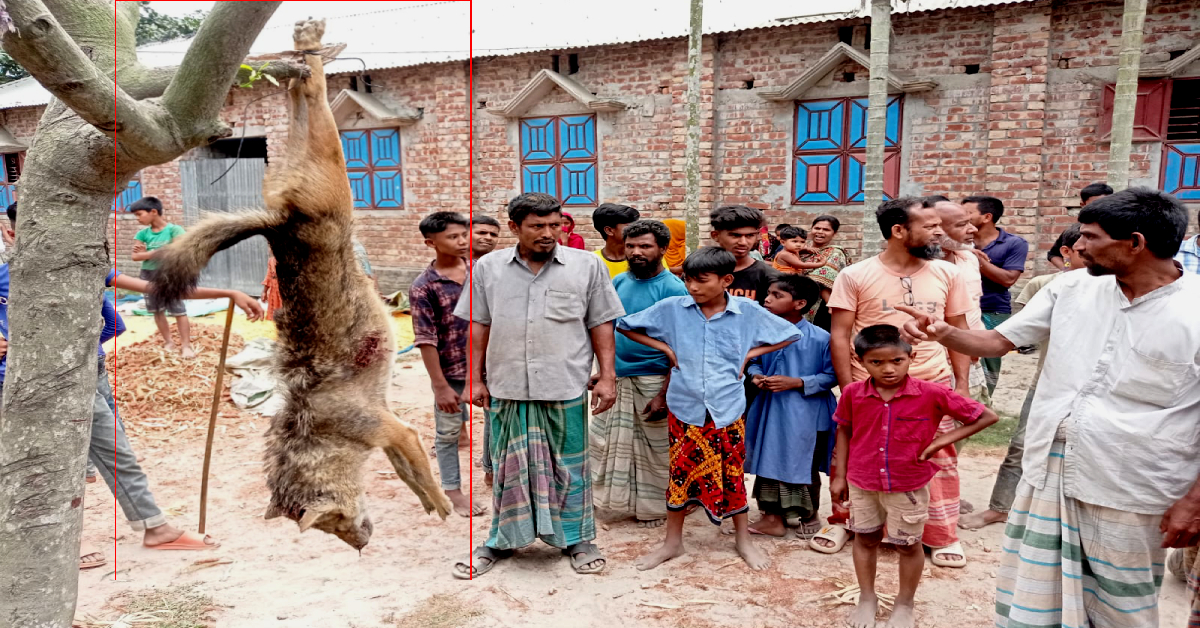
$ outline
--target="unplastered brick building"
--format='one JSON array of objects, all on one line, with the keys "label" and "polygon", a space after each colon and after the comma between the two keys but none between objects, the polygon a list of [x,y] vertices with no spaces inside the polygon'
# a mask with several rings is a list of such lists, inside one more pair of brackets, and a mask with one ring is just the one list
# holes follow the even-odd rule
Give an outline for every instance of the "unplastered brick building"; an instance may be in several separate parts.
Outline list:
[{"label": "unplastered brick building", "polygon": [[[590,224],[591,210],[605,201],[631,204],[652,218],[684,216],[686,13],[602,21],[581,30],[578,15],[532,10],[522,14],[533,28],[512,30],[512,8],[475,8],[475,58],[445,41],[462,3],[441,3],[408,10],[329,19],[328,41],[350,41],[363,60],[330,64],[330,96],[341,130],[358,217],[358,232],[385,289],[404,289],[430,256],[416,228],[421,216],[437,210],[474,211],[504,219],[503,205],[521,191],[544,191],[560,198],[592,249],[601,244]],[[1080,187],[1105,180],[1123,1],[1051,0],[958,3],[948,0],[913,0],[898,5],[892,20],[884,191],[888,196],[943,194],[955,199],[974,194],[996,195],[1007,207],[1001,226],[1031,241],[1030,269],[1044,270],[1044,251],[1078,211]],[[763,2],[730,13],[723,2],[707,15],[701,63],[701,228],[707,234],[707,209],[729,203],[764,209],[770,223],[806,224],[817,214],[832,213],[843,221],[839,241],[857,255],[864,238],[880,238],[862,202],[870,20],[859,12],[794,17],[794,3]],[[1200,0],[1151,0],[1146,20],[1132,161],[1132,183],[1166,190],[1189,202],[1200,203]],[[231,90],[224,118],[234,124],[236,137],[143,172],[115,204],[117,266],[126,268],[136,222],[119,208],[142,193],[160,196],[168,207],[168,218],[186,224],[197,211],[217,211],[255,202],[251,182],[287,140],[284,101],[271,86]],[[31,139],[41,109],[27,81],[0,87],[0,146],[9,180],[19,176],[20,154]],[[225,277],[248,284],[258,270],[252,256],[229,262]],[[425,42],[383,36],[421,23]],[[209,182],[234,159],[258,162],[259,171],[241,164],[215,185]],[[287,49],[267,29],[255,49]]]}]

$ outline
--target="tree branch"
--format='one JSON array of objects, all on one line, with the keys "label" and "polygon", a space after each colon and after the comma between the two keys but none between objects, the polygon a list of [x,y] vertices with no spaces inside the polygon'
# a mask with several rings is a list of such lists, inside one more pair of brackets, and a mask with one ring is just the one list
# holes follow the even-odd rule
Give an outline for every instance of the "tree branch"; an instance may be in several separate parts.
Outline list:
[{"label": "tree branch", "polygon": [[44,87],[57,98],[66,104],[88,123],[108,133],[114,132],[118,125],[114,117],[114,87],[111,79],[99,70],[68,34],[40,0],[7,0],[7,12],[11,20],[12,30],[0,33],[2,48],[27,70]]},{"label": "tree branch", "polygon": [[[146,68],[139,65],[135,68],[119,72],[118,83],[133,99],[141,100],[162,96],[179,70],[179,66]],[[269,60],[258,57],[252,57],[245,60],[244,63],[258,69],[264,62],[268,64],[260,71],[281,81],[293,78],[307,78],[310,74],[308,66],[301,61],[277,60]],[[238,85],[248,80],[250,72],[240,67],[232,85]]]},{"label": "tree branch", "polygon": [[246,57],[253,42],[281,2],[277,0],[261,2],[238,2],[226,0],[217,3],[203,23],[187,52],[174,78],[163,93],[162,105],[179,124],[186,138],[199,140],[212,133],[219,123],[218,116],[241,63]]}]

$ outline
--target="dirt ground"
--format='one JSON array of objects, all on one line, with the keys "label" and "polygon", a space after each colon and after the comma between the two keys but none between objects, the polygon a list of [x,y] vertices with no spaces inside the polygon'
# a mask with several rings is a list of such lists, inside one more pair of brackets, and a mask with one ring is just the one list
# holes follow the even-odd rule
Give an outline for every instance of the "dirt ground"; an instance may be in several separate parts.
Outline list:
[{"label": "dirt ground", "polygon": [[[392,473],[384,456],[377,452],[366,465],[368,501],[376,532],[361,556],[333,537],[313,530],[301,535],[292,521],[261,519],[267,499],[261,468],[263,418],[241,413],[218,430],[211,479],[208,529],[223,545],[212,552],[158,552],[140,547],[140,535],[129,530],[104,483],[88,485],[84,538],[105,550],[110,565],[81,575],[78,616],[111,621],[121,614],[122,600],[145,590],[188,584],[214,599],[210,625],[233,628],[358,628],[502,626],[632,626],[658,628],[725,626],[838,626],[849,607],[826,608],[813,600],[838,588],[833,581],[854,582],[849,548],[834,556],[819,555],[795,539],[759,540],[775,563],[766,573],[751,573],[734,554],[732,542],[697,512],[686,524],[688,555],[650,572],[635,571],[634,560],[661,540],[661,530],[641,530],[632,522],[601,512],[598,542],[609,561],[601,576],[577,576],[556,549],[535,544],[472,583],[451,578],[452,563],[467,558],[472,546],[486,538],[490,518],[440,520],[423,514],[414,495]],[[929,569],[917,595],[920,625],[990,628],[1002,525],[962,534],[970,562],[964,570]],[[135,442],[158,502],[177,526],[196,529],[203,448],[203,431],[193,428],[166,442]],[[421,428],[426,444],[432,446],[433,424],[427,378],[419,359],[410,353],[397,367],[392,392],[393,405]],[[985,506],[1002,452],[974,449],[961,458],[962,495],[976,504]],[[1003,414],[1017,415],[1033,370],[1034,356],[1007,358],[996,405]],[[1161,626],[1184,626],[1186,611],[1184,585],[1168,576],[1163,586]],[[895,556],[883,553],[880,568],[880,591],[896,592]],[[486,496],[481,474],[463,449],[463,473],[473,469],[475,494]],[[473,442],[477,458],[483,429],[476,415]]]}]

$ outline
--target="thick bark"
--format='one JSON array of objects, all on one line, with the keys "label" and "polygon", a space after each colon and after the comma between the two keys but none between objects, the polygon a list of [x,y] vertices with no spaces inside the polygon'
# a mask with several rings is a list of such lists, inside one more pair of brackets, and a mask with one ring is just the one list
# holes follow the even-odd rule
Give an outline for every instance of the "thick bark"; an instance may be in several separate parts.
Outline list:
[{"label": "thick bark", "polygon": [[[103,277],[111,266],[106,233],[113,196],[140,168],[172,160],[220,131],[219,112],[230,84],[257,33],[279,2],[221,3],[212,11],[221,18],[215,28],[207,23],[185,59],[184,70],[171,74],[168,91],[191,100],[175,111],[154,100],[138,101],[113,84],[123,78],[118,67],[137,68],[131,29],[121,24],[131,16],[127,6],[119,10],[114,31],[113,6],[96,0],[6,0],[16,30],[1,33],[4,48],[56,97],[47,107],[27,157],[20,184],[16,252],[10,263],[9,350],[0,421],[0,628],[65,628],[71,625],[76,600],[85,462],[94,400]],[[85,52],[97,38],[112,37],[103,51]],[[185,60],[211,65],[191,73]],[[104,19],[96,19],[98,7],[106,10]]]},{"label": "thick bark", "polygon": [[1138,77],[1143,37],[1143,29],[1147,5],[1147,0],[1125,0],[1118,74],[1113,105],[1110,151],[1107,181],[1118,192],[1128,187],[1133,133],[1138,86]]},{"label": "thick bark", "polygon": [[698,249],[699,237],[700,181],[700,74],[702,39],[702,22],[703,0],[690,0],[690,23],[686,82],[687,114],[685,125],[685,225],[688,252]]},{"label": "thick bark", "polygon": [[887,76],[888,72],[891,24],[890,19],[891,7],[890,0],[872,0],[870,69],[866,140],[866,162],[863,175],[864,204],[862,254],[863,258],[879,253],[881,246],[879,238],[867,235],[876,231],[867,227],[875,222],[875,210],[883,201],[884,163],[884,145],[886,141]]}]

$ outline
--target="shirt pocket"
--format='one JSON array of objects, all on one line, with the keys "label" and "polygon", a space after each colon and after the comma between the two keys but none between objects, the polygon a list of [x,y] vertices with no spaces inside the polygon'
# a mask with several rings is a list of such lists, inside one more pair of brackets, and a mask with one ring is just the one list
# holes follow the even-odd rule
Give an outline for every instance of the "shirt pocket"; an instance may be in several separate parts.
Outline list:
[{"label": "shirt pocket", "polygon": [[931,419],[927,417],[897,417],[892,423],[892,439],[897,442],[909,444],[920,444],[929,439],[928,435],[930,431]]},{"label": "shirt pocket", "polygon": [[1113,394],[1156,406],[1167,407],[1174,405],[1191,389],[1190,384],[1198,377],[1197,368],[1194,362],[1176,362],[1145,354],[1133,347],[1112,390]]},{"label": "shirt pocket", "polygon": [[553,290],[547,290],[545,298],[545,306],[544,315],[546,319],[558,322],[571,322],[581,320],[584,315],[584,306],[583,299],[577,294]]}]

